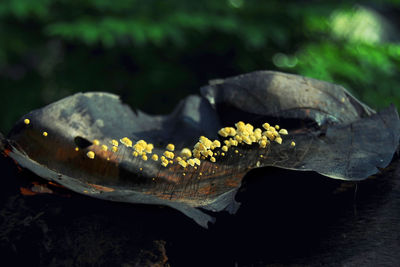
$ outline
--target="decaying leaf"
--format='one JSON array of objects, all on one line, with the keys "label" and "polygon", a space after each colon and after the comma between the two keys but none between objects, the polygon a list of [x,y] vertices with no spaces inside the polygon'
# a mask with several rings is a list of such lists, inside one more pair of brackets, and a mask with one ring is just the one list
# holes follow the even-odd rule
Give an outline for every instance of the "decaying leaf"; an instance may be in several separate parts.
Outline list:
[{"label": "decaying leaf", "polygon": [[[377,172],[377,167],[384,167],[388,165],[399,143],[400,125],[396,109],[392,106],[378,113],[355,99],[342,87],[304,77],[274,72],[261,71],[212,82],[202,89],[202,96],[190,96],[183,100],[169,116],[151,116],[139,111],[134,112],[120,101],[118,96],[106,93],[79,93],[27,114],[17,122],[7,138],[2,138],[2,150],[24,167],[44,178],[62,185],[76,192],[99,198],[115,201],[164,205],[178,209],[204,227],[214,219],[197,208],[215,211],[227,210],[233,214],[239,206],[234,197],[246,172],[253,168],[265,166],[274,166],[298,170],[312,170],[333,178],[348,180],[361,180]],[[267,121],[289,129],[289,135],[283,135],[264,147],[259,141],[232,145],[228,151],[217,145],[227,139],[217,134],[221,126],[231,126],[239,120],[245,120],[259,129]],[[172,156],[185,147],[192,149],[201,135],[216,141],[213,155],[199,160],[200,165],[186,160],[182,161]],[[141,139],[152,145],[147,153],[142,154],[134,144]]]}]

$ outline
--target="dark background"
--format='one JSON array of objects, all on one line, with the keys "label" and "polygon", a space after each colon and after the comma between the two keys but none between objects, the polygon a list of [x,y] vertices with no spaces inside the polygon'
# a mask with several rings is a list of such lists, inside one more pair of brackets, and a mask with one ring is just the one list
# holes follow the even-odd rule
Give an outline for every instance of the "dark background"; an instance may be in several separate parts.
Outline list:
[{"label": "dark background", "polygon": [[[233,0],[225,1],[149,0],[145,1],[73,0],[0,0],[0,132],[7,133],[17,119],[30,111],[74,93],[84,91],[106,91],[118,94],[132,106],[153,114],[170,112],[180,99],[199,90],[209,79],[222,78],[261,69],[291,72],[340,84],[377,110],[393,102],[400,108],[400,47],[399,28],[400,0],[364,1],[275,1]],[[27,170],[19,170],[9,158],[1,157],[0,168],[4,177],[0,190],[0,253],[4,264],[8,262],[15,266],[144,266],[167,261],[172,266],[376,266],[380,265],[395,266],[400,264],[400,168],[396,162],[376,177],[358,184],[329,179],[310,172],[298,172],[269,168],[250,172],[236,198],[243,204],[235,216],[223,212],[216,214],[217,222],[206,231],[177,211],[168,208],[108,202],[77,195],[63,189],[51,195],[21,196],[19,187],[31,185],[32,180],[42,181]]]},{"label": "dark background", "polygon": [[0,111],[0,130],[7,133],[16,120],[28,112],[76,92],[87,91],[106,91],[118,94],[130,105],[153,114],[170,112],[179,100],[189,94],[198,93],[199,87],[206,84],[209,79],[222,78],[261,69],[276,70],[299,74],[340,84],[347,88],[363,101],[375,108],[380,108],[392,102],[400,108],[400,49],[398,32],[400,0],[362,1],[277,1],[234,0],[218,1],[152,0],[148,1],[128,0],[124,1],[92,0],[79,1],[71,0],[1,0],[0,5]]}]

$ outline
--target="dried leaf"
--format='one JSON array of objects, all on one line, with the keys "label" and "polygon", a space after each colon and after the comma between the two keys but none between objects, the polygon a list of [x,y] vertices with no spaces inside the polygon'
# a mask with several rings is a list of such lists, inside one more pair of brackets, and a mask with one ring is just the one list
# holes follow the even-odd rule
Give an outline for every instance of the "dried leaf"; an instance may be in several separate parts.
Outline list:
[{"label": "dried leaf", "polygon": [[[201,90],[204,97],[190,96],[183,100],[171,114],[166,116],[151,116],[139,111],[135,112],[120,102],[118,96],[105,93],[93,93],[77,94],[30,113],[17,122],[7,139],[3,139],[3,150],[22,166],[51,181],[62,185],[76,192],[107,200],[137,203],[165,205],[179,210],[204,227],[214,219],[196,208],[202,208],[213,211],[229,210],[233,214],[239,206],[234,197],[246,172],[253,168],[265,166],[274,166],[298,170],[312,170],[333,178],[349,180],[361,180],[377,172],[377,167],[385,167],[390,161],[399,142],[400,126],[397,110],[393,106],[377,113],[357,100],[341,87],[327,83],[294,75],[272,72],[256,72],[212,83]],[[221,126],[220,122],[235,121],[245,117],[255,125],[268,119],[289,123],[283,127],[290,126],[289,135],[284,138],[282,145],[274,143],[262,150],[258,145],[240,145],[228,151],[225,156],[218,156],[215,163],[204,159],[198,169],[190,166],[185,169],[176,162],[164,168],[159,161],[132,156],[133,149],[120,144],[116,153],[109,149],[103,149],[102,144],[111,149],[111,140],[127,137],[135,142],[142,139],[154,144],[153,152],[161,157],[168,143],[174,143],[176,152],[186,146],[192,148],[202,134],[213,140],[218,138],[217,133]],[[295,148],[290,145],[292,139],[296,142]],[[24,119],[30,119],[29,124],[24,123]]]}]

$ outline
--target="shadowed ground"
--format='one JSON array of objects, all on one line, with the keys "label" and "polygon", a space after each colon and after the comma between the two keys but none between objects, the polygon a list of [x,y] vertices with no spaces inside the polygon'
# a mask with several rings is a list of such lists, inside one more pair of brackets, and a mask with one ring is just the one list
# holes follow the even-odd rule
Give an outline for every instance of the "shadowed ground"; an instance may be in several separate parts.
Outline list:
[{"label": "shadowed ground", "polygon": [[0,244],[3,261],[12,262],[16,265],[47,266],[143,266],[152,264],[178,266],[240,266],[290,265],[333,266],[342,265],[353,266],[400,265],[400,197],[399,164],[397,158],[380,174],[357,184],[329,179],[311,172],[299,172],[268,168],[252,171],[246,177],[236,199],[243,204],[236,215],[230,215],[225,212],[214,214],[217,218],[217,223],[206,230],[197,225],[178,211],[164,207],[115,203],[85,197],[62,189],[52,188],[56,194],[49,195],[25,196],[20,195],[20,187],[41,179],[26,170],[19,171],[10,159],[2,157],[3,183],[1,188],[0,233]]}]

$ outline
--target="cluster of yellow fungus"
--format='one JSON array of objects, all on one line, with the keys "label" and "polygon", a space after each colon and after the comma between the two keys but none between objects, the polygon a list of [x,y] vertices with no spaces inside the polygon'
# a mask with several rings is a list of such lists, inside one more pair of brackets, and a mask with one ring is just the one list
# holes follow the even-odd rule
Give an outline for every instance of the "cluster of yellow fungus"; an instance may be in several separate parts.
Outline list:
[{"label": "cluster of yellow fungus", "polygon": [[[154,145],[143,140],[140,140],[135,143],[136,144],[132,146],[132,141],[129,140],[127,147],[131,147],[129,145],[130,143],[134,150],[131,154],[135,157],[141,156],[143,160],[147,161],[148,157],[147,154],[151,154],[154,147]],[[151,158],[155,161],[159,160],[158,159],[158,155],[154,154]],[[123,141],[126,143],[127,141],[128,140]]]},{"label": "cluster of yellow fungus", "polygon": [[[282,129],[277,125],[273,126],[267,123],[262,124],[262,128],[254,128],[253,125],[240,121],[235,124],[235,127],[223,127],[217,133],[224,138],[223,141],[215,140],[213,141],[204,136],[200,136],[199,140],[194,146],[192,150],[188,148],[184,148],[175,156],[174,152],[175,148],[175,144],[167,144],[166,149],[159,158],[158,154],[147,155],[153,153],[154,145],[143,140],[139,140],[135,144],[127,137],[120,138],[120,142],[128,148],[133,148],[132,156],[137,157],[141,157],[142,160],[147,161],[149,157],[154,161],[160,160],[162,166],[166,167],[170,164],[177,163],[184,169],[190,166],[196,169],[201,165],[201,160],[208,160],[212,162],[216,162],[218,156],[225,156],[231,147],[237,147],[243,145],[249,145],[258,144],[260,148],[266,148],[272,141],[282,145],[282,135],[288,135],[287,129]],[[109,142],[112,144],[111,151],[118,152],[118,141],[114,139]],[[90,151],[86,154],[91,160],[95,157],[94,151]],[[107,145],[101,145],[102,151],[108,151]],[[93,140],[93,145],[100,145],[99,140]],[[234,153],[239,154],[239,150],[234,148]],[[292,141],[290,145],[294,148],[295,142]],[[44,131],[43,135],[48,135]]]},{"label": "cluster of yellow fungus", "polygon": [[[240,121],[235,124],[236,128],[231,127],[227,127],[223,128],[218,131],[219,135],[226,138],[228,137],[230,138],[223,141],[225,145],[221,148],[223,152],[227,152],[229,148],[233,146],[237,146],[240,144],[244,144],[251,145],[255,143],[259,144],[260,148],[265,148],[269,145],[272,140],[280,144],[282,143],[282,139],[281,135],[287,135],[288,133],[286,129],[280,129],[279,125],[272,126],[266,122],[262,126],[265,131],[259,128],[254,129],[254,126],[248,123],[246,124]],[[238,154],[237,150],[234,151]]]}]

